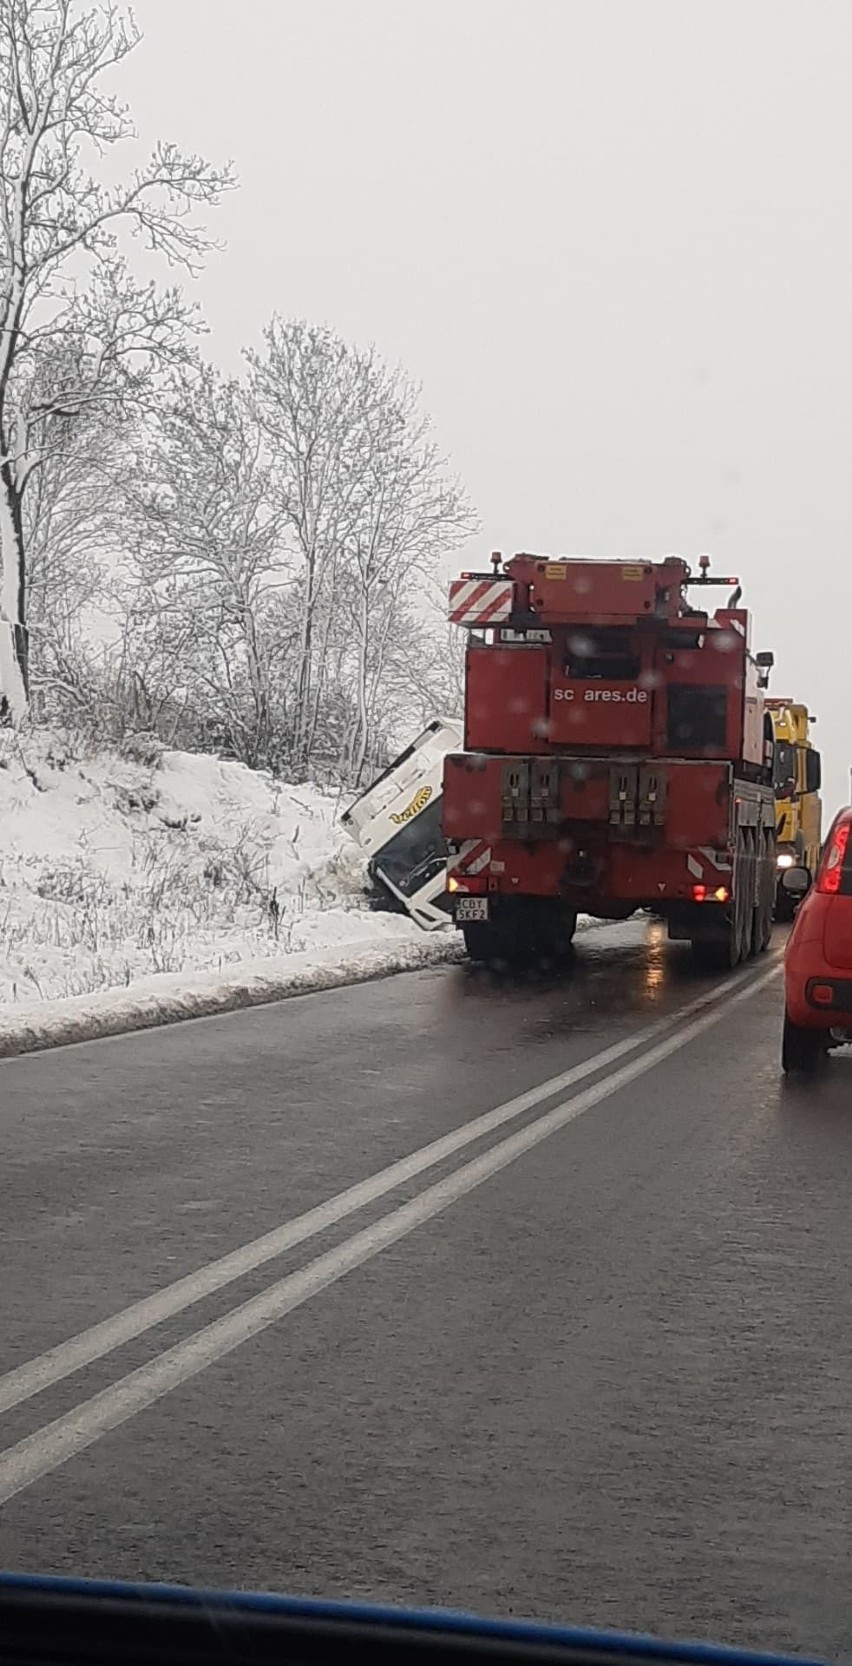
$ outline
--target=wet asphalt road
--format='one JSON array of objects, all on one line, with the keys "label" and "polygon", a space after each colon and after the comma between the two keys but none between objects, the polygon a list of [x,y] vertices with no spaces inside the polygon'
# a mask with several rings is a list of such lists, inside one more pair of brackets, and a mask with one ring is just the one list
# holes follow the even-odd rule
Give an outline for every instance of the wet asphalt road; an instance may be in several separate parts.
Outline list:
[{"label": "wet asphalt road", "polygon": [[[0,1566],[457,1606],[852,1656],[852,1270],[852,1056],[835,1058],[818,1087],[785,1090],[778,1071],[780,983],[765,960],[725,988],[691,974],[685,956],[650,927],[634,924],[587,934],[564,980],[512,982],[453,966],[165,1030],[0,1063],[2,1270],[0,1320]],[[62,1345],[181,1279],[184,1296],[137,1334],[100,1332],[74,1371]],[[339,1200],[309,1238],[273,1243],[216,1288],[209,1264],[330,1200]],[[340,1194],[406,1157],[409,1167],[348,1204]],[[498,1106],[502,1120],[469,1125]]]}]

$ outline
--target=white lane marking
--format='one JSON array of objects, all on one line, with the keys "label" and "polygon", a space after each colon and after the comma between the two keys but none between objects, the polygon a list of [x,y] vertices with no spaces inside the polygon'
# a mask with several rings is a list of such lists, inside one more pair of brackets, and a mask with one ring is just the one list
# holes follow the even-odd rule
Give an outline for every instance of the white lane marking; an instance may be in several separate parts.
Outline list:
[{"label": "white lane marking", "polygon": [[286,1276],[237,1307],[0,1454],[0,1505],[8,1500],[144,1410],[444,1210],[579,1116],[621,1090],[720,1022],[732,1008],[749,999],[781,973],[776,965],[719,1005],[567,1102],[559,1105],[302,1268]]},{"label": "white lane marking", "polygon": [[483,1114],[300,1215],[59,1344],[0,1377],[0,1415],[101,1358],[201,1300],[334,1225],[555,1094],[562,1092],[646,1043],[666,1029],[720,998],[749,975],[749,970],[739,972],[682,1007],[563,1072]]}]

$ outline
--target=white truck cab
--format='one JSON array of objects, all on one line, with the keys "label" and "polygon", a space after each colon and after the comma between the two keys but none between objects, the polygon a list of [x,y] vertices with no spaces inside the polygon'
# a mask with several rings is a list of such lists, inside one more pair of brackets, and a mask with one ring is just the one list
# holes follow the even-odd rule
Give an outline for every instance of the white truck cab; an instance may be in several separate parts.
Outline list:
[{"label": "white truck cab", "polygon": [[408,912],[423,929],[430,930],[450,923],[448,896],[446,890],[446,848],[441,829],[441,805],[444,756],[462,746],[463,724],[453,719],[437,719],[390,765],[342,815],[343,824],[369,858],[368,869],[372,881],[400,908]]}]

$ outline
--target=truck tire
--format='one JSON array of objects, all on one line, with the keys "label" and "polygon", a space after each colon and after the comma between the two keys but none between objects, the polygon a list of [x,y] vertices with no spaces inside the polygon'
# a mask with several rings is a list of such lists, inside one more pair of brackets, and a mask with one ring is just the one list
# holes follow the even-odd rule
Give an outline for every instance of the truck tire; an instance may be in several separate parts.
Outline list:
[{"label": "truck tire", "polygon": [[577,911],[548,901],[542,905],[537,899],[523,899],[523,905],[517,912],[514,924],[513,934],[517,960],[525,964],[558,964],[568,958],[577,923]]},{"label": "truck tire", "polygon": [[530,964],[536,957],[535,947],[526,935],[502,922],[469,922],[461,926],[467,957],[475,964],[508,968]]},{"label": "truck tire", "polygon": [[461,929],[467,956],[473,964],[491,964],[506,958],[504,936],[492,922],[477,921],[463,924]]},{"label": "truck tire", "polygon": [[741,830],[738,842],[738,860],[735,866],[735,913],[737,940],[736,947],[737,957],[735,965],[747,961],[755,951],[754,930],[757,884],[757,868],[754,832],[749,828]]},{"label": "truck tire", "polygon": [[693,963],[703,972],[722,972],[732,970],[751,953],[754,877],[754,861],[750,861],[744,834],[741,830],[738,840],[733,872],[734,893],[729,908],[724,913],[722,906],[704,904],[696,905],[696,927],[691,937]]},{"label": "truck tire", "polygon": [[722,972],[730,970],[767,949],[771,939],[774,904],[775,879],[772,840],[756,830],[747,828],[739,831],[734,869],[734,894],[727,918],[719,923],[702,911],[692,940],[693,960],[702,971]]},{"label": "truck tire", "polygon": [[479,964],[521,966],[557,964],[568,957],[577,922],[577,910],[558,907],[548,900],[518,898],[506,916],[495,921],[479,921],[462,924],[462,930],[466,951],[472,962]]},{"label": "truck tire", "polygon": [[782,1068],[785,1075],[814,1076],[826,1054],[825,1036],[819,1031],[810,1029],[794,1024],[785,1012],[782,1042]]},{"label": "truck tire", "polygon": [[734,925],[732,922],[727,932],[723,934],[696,933],[691,940],[692,961],[697,970],[708,973],[719,973],[731,970],[737,963]]},{"label": "truck tire", "polygon": [[561,917],[561,939],[566,951],[572,944],[576,931],[578,919],[578,911],[565,909]]},{"label": "truck tire", "polygon": [[776,871],[774,840],[771,831],[764,831],[759,846],[758,877],[757,881],[758,901],[755,916],[755,953],[759,955],[767,951],[771,943],[773,923],[775,915]]}]

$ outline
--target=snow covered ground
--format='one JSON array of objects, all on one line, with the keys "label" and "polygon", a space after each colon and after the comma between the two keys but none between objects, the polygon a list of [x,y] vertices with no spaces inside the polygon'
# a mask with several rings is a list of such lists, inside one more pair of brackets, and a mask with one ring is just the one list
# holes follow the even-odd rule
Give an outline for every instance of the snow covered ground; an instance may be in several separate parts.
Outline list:
[{"label": "snow covered ground", "polygon": [[383,953],[389,965],[426,950],[429,939],[407,919],[365,909],[363,862],[338,822],[340,802],[310,786],[290,787],[238,764],[158,749],[156,742],[139,736],[122,752],[90,752],[58,735],[32,730],[23,734],[0,732],[0,1022],[32,1013],[34,1004],[86,997],[108,989],[152,992],[255,976],[306,975],[312,967],[367,954],[377,970]]},{"label": "snow covered ground", "polygon": [[120,750],[88,749],[80,742],[45,730],[0,731],[0,1055],[160,1024],[462,957],[453,929],[426,934],[405,917],[369,910],[364,894],[365,864],[339,823],[341,800],[310,786],[287,786],[269,775],[212,757],[163,750],[152,737],[135,736]]}]

